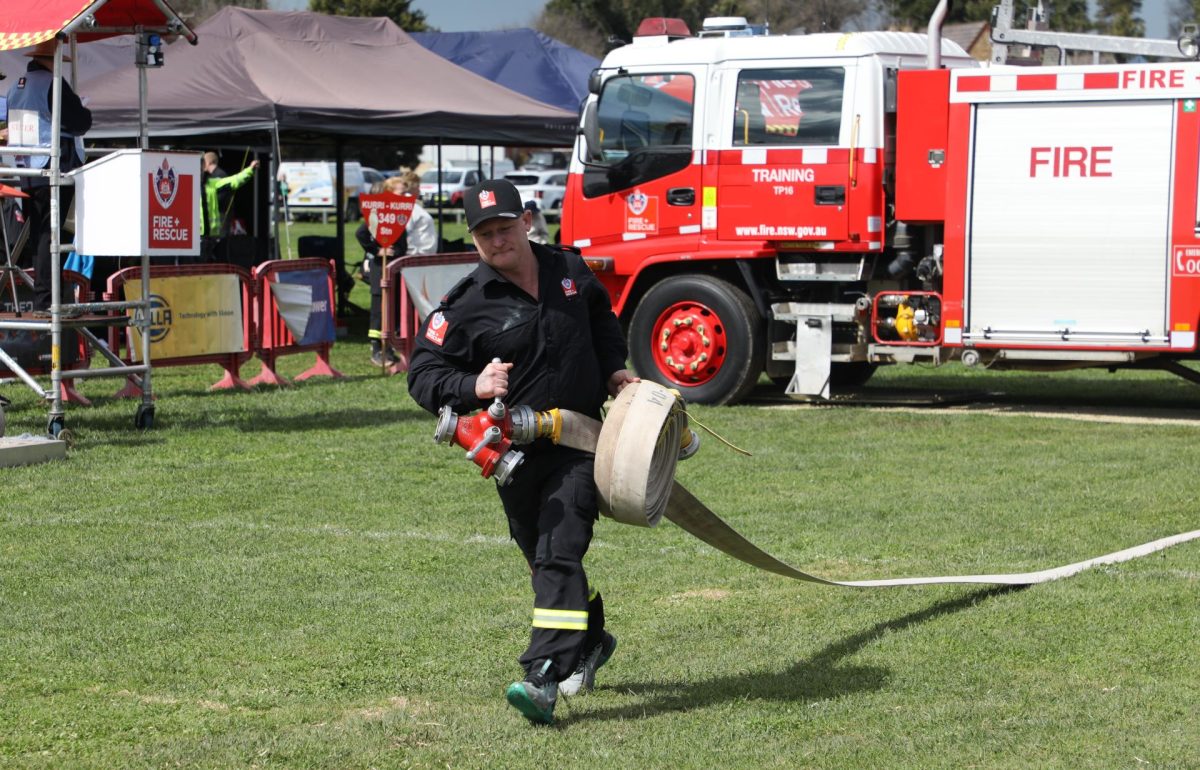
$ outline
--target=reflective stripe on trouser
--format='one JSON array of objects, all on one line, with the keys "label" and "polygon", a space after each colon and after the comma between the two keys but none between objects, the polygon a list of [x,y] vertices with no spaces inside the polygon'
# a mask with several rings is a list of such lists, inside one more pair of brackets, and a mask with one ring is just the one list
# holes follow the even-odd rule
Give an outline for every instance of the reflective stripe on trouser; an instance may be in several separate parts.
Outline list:
[{"label": "reflective stripe on trouser", "polygon": [[588,623],[587,611],[576,611],[547,609],[534,607],[532,626],[536,628],[559,629],[586,631]]},{"label": "reflective stripe on trouser", "polygon": [[589,454],[561,447],[534,447],[508,486],[497,488],[508,518],[510,531],[530,566],[535,608],[529,646],[519,659],[526,670],[539,661],[551,658],[555,678],[560,681],[572,673],[591,638],[600,636],[604,616],[600,597],[589,602],[590,588],[581,562],[590,543],[594,521],[598,515],[593,470],[593,457]]}]

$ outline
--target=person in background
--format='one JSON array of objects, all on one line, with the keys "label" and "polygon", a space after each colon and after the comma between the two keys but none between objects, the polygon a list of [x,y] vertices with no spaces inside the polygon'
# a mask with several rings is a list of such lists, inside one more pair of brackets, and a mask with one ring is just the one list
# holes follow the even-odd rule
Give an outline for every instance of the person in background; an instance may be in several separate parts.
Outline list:
[{"label": "person in background", "polygon": [[[47,148],[51,146],[52,117],[51,110],[55,40],[41,42],[25,55],[31,58],[25,74],[16,80],[7,93],[7,121],[10,131],[20,113],[36,118],[38,147]],[[22,203],[24,216],[29,222],[29,241],[34,244],[35,284],[33,294],[33,311],[36,316],[48,316],[52,304],[51,211],[51,181],[45,177],[24,177],[20,187],[30,196]],[[60,100],[60,174],[83,166],[82,137],[92,126],[92,114],[68,83],[63,79]],[[74,196],[74,186],[67,185],[59,188],[58,224],[61,229]],[[48,155],[18,156],[17,163],[21,168],[48,169],[50,159]],[[61,61],[70,62],[70,57],[64,55]],[[26,139],[26,146],[34,146]]]},{"label": "person in background", "polygon": [[207,263],[228,261],[224,246],[224,240],[228,227],[225,217],[232,199],[232,193],[246,183],[252,176],[260,161],[256,159],[236,175],[228,176],[218,165],[217,153],[209,151],[202,156],[202,187],[203,191],[201,261]]},{"label": "person in background", "polygon": [[[368,334],[371,351],[370,359],[372,364],[380,367],[397,363],[398,359],[390,349],[385,357],[382,350],[382,299],[381,278],[386,265],[395,255],[408,253],[408,232],[407,228],[392,246],[381,246],[375,239],[370,230],[368,221],[364,218],[355,232],[356,239],[365,253],[361,269],[370,287],[370,309]],[[397,176],[387,180],[374,183],[370,189],[370,195],[402,189],[402,183]]]},{"label": "person in background", "polygon": [[408,256],[433,254],[438,252],[438,237],[436,227],[432,217],[420,204],[420,176],[411,170],[405,172],[398,177],[388,178],[389,189],[398,194],[413,195],[416,199],[406,230],[408,246],[406,253]]},{"label": "person in background", "polygon": [[550,242],[550,238],[547,223],[543,215],[537,202],[533,200],[529,200],[524,203],[524,209],[531,213],[531,222],[528,236],[530,241],[541,244],[546,244]]},{"label": "person in background", "polygon": [[364,251],[363,271],[371,287],[370,316],[368,335],[371,341],[371,362],[377,366],[397,364],[398,359],[390,348],[384,356],[382,348],[382,293],[380,282],[383,269],[391,257],[398,255],[413,256],[437,253],[438,236],[432,217],[419,203],[420,177],[414,172],[408,171],[398,176],[394,176],[372,186],[371,194],[387,191],[399,195],[409,194],[417,198],[400,241],[390,247],[380,247],[371,235],[367,222],[363,222],[356,232],[356,237]]},{"label": "person in background", "polygon": [[[561,407],[598,419],[603,402],[637,379],[625,367],[627,347],[607,292],[579,255],[532,243],[527,236],[532,221],[515,186],[505,179],[482,181],[463,194],[468,227],[482,263],[449,292],[419,331],[408,372],[409,393],[420,406],[435,415],[444,405],[463,415],[483,407],[494,398],[503,398],[509,407],[526,406],[538,411]],[[616,639],[605,630],[603,598],[584,572],[583,565],[598,514],[593,455],[541,439],[523,449],[526,458],[506,486],[497,486],[510,531],[531,570],[534,599],[530,643],[519,661],[526,673],[506,689],[506,700],[531,722],[552,723],[558,692],[570,695],[592,688],[596,673],[616,650]]]}]

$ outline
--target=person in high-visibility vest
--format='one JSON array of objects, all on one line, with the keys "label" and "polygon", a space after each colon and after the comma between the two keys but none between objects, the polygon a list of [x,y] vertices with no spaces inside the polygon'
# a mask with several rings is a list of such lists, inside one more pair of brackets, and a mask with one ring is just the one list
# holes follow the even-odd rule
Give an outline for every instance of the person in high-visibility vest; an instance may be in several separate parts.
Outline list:
[{"label": "person in high-visibility vest", "polygon": [[227,190],[231,192],[238,189],[250,179],[260,163],[256,158],[243,170],[231,176],[227,175],[219,168],[217,153],[209,151],[202,156],[202,179],[203,193],[201,258],[203,262],[223,262],[228,260],[223,248],[223,240],[226,234],[225,212],[222,199],[222,193]]}]

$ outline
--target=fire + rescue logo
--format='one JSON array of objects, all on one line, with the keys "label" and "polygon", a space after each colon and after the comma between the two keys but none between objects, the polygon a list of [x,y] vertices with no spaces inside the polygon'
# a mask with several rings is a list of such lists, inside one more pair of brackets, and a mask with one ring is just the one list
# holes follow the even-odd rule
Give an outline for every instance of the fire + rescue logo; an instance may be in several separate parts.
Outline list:
[{"label": "fire + rescue logo", "polygon": [[[170,332],[173,318],[173,313],[165,298],[156,294],[149,297],[149,327],[147,331],[151,342],[156,343],[165,339]],[[134,313],[134,323],[140,325],[143,321],[143,311],[139,309]]]},{"label": "fire + rescue logo", "polygon": [[627,204],[629,209],[635,216],[639,216],[645,212],[649,200],[647,195],[639,189],[627,196]]},{"label": "fire + rescue logo", "polygon": [[493,206],[497,203],[494,193],[488,190],[484,190],[479,193],[478,200],[480,208],[485,208]]},{"label": "fire + rescue logo", "polygon": [[179,187],[179,182],[174,168],[170,165],[168,160],[164,158],[160,167],[156,170],[153,188],[159,204],[164,208],[169,208],[174,200]]},{"label": "fire + rescue logo", "polygon": [[443,345],[446,332],[448,329],[448,322],[441,311],[437,311],[432,317],[426,332],[426,338],[439,346]]}]

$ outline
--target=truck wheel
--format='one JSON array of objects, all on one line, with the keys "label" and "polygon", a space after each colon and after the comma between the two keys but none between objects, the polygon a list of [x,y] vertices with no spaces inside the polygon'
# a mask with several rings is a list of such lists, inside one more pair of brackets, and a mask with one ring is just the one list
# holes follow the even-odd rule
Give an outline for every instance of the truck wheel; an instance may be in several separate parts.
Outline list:
[{"label": "truck wheel", "polygon": [[633,315],[629,331],[630,355],[634,368],[640,376],[678,389],[687,401],[708,404],[735,404],[753,388],[763,370],[765,351],[762,342],[762,320],[750,297],[729,282],[703,275],[687,275],[665,280],[652,287],[640,301]]}]

